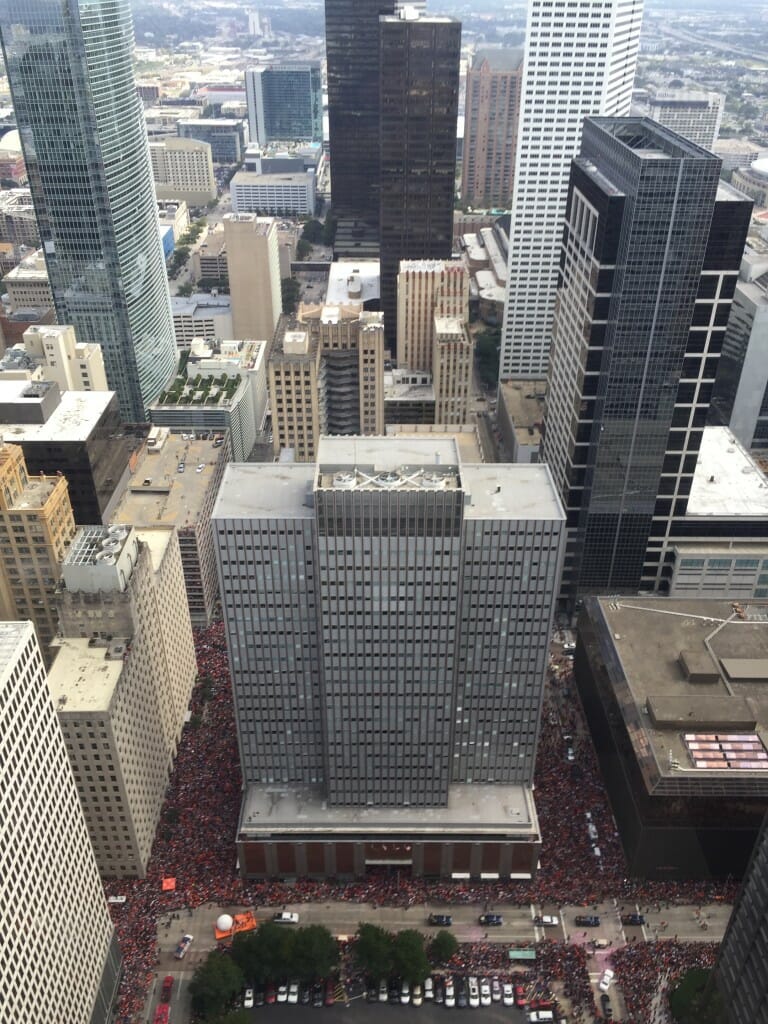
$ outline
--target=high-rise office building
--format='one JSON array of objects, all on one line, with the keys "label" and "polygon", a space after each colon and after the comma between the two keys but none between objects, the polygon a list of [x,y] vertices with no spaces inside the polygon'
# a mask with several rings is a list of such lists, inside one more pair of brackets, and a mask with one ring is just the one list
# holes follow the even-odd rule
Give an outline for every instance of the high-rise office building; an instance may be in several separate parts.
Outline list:
[{"label": "high-rise office building", "polygon": [[363,222],[375,237],[379,216],[379,16],[395,13],[395,0],[325,0],[325,21],[332,206],[338,218]]},{"label": "high-rise office building", "polygon": [[380,225],[381,301],[387,345],[394,352],[397,339],[397,275],[401,259],[449,259],[452,253],[454,184],[456,169],[456,127],[458,106],[461,23],[446,17],[423,17],[407,7],[396,15],[380,18]]},{"label": "high-rise office building", "polygon": [[320,62],[272,64],[266,67],[253,68],[245,70],[245,80],[250,140],[263,146],[272,141],[307,141],[322,142],[322,120],[323,106]]},{"label": "high-rise office building", "polygon": [[397,359],[399,366],[414,370],[432,371],[435,316],[469,319],[469,276],[463,263],[458,260],[434,260],[416,259],[400,261],[397,279]]},{"label": "high-rise office building", "polygon": [[277,222],[273,218],[260,217],[252,213],[233,213],[223,216],[224,234],[227,250],[229,287],[232,313],[233,339],[271,341],[282,311],[280,267]]},{"label": "high-rise office building", "polygon": [[529,0],[525,58],[509,242],[507,297],[502,334],[500,366],[501,380],[513,377],[542,378],[547,372],[565,207],[571,160],[578,152],[583,119],[592,115],[624,116],[629,113],[643,9],[642,0],[607,0],[599,4],[589,0]]},{"label": "high-rise office building", "polygon": [[432,370],[436,404],[435,411],[435,423],[460,425],[469,422],[469,403],[472,387],[473,360],[474,346],[466,321],[460,318],[435,316],[434,321],[434,336]]},{"label": "high-rise office building", "polygon": [[685,516],[751,210],[749,201],[719,181],[720,159],[651,121],[638,118],[589,118],[585,121],[580,155],[573,161],[567,205],[542,454],[551,469],[568,514],[569,531],[562,592],[570,601],[580,593],[656,589],[663,575],[663,552],[677,520]]},{"label": "high-rise office building", "polygon": [[645,96],[633,102],[633,111],[648,117],[708,150],[712,150],[719,133],[726,97],[721,93],[701,91],[680,90],[652,90]]},{"label": "high-rise office building", "polygon": [[[455,437],[428,435],[417,437],[321,438],[316,465],[254,464],[227,467],[213,518],[233,680],[245,793],[240,825],[243,872],[268,875],[286,870],[289,862],[306,874],[361,874],[389,863],[416,874],[496,876],[531,872],[531,785],[564,518],[546,466],[464,464]],[[272,814],[261,812],[262,800],[272,799]]]},{"label": "high-rise office building", "polygon": [[101,343],[110,388],[117,391],[124,420],[143,422],[147,406],[155,399],[175,370],[176,356],[167,277],[159,235],[155,196],[141,105],[133,77],[133,28],[129,0],[9,0],[0,14],[3,53],[29,175],[30,184],[59,322],[73,325],[81,342]]},{"label": "high-rise office building", "polygon": [[54,645],[59,649],[49,675],[49,686],[64,737],[99,870],[106,877],[144,877],[196,673],[196,663],[177,533],[171,526],[135,531],[126,526],[94,527],[79,529],[64,564],[58,598],[61,634]]},{"label": "high-rise office building", "polygon": [[768,936],[765,925],[768,914],[768,817],[766,817],[731,915],[727,929],[720,946],[717,973],[718,986],[723,996],[729,1024],[738,1024],[742,1021],[759,1021],[764,1016],[768,991]]},{"label": "high-rise office building", "polygon": [[38,640],[47,663],[49,659],[48,646],[56,632],[58,623],[54,594],[63,561],[76,530],[66,479],[61,475],[29,475],[21,446],[10,444],[0,444],[0,545],[3,553],[0,568],[0,620],[31,619],[34,623]]},{"label": "high-rise office building", "polygon": [[159,200],[181,200],[193,207],[205,206],[218,196],[210,143],[195,139],[171,137],[150,142],[149,147],[155,190]]},{"label": "high-rise office building", "polygon": [[461,193],[463,203],[477,206],[509,209],[512,194],[523,74],[523,49],[499,48],[477,49],[467,74]]},{"label": "high-rise office building", "polygon": [[49,692],[40,652],[31,622],[4,622],[0,624],[0,730],[5,746],[0,772],[3,812],[0,822],[0,855],[4,864],[0,918],[3,941],[0,968],[3,1020],[47,1024],[52,1018],[74,1024],[107,1024],[112,1020],[121,966],[120,954],[63,739]]}]

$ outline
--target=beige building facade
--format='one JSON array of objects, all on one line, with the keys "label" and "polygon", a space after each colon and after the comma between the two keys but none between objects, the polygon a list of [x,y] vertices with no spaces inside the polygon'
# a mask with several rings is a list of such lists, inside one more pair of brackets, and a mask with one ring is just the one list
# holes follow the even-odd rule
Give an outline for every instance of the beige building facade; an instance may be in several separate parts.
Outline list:
[{"label": "beige building facade", "polygon": [[523,70],[523,50],[515,48],[490,48],[477,50],[467,75],[461,197],[463,203],[488,208],[510,209],[513,188],[517,133],[519,121]]},{"label": "beige building facade", "polygon": [[76,530],[66,479],[62,476],[28,476],[22,447],[10,444],[1,444],[0,452],[0,621],[32,619],[44,657],[48,663],[48,647],[57,630],[57,616],[54,594],[63,561]]},{"label": "beige building facade", "polygon": [[217,190],[210,144],[193,139],[167,138],[160,141],[153,141],[149,143],[152,170],[157,198],[161,200],[182,199],[191,207],[203,206],[217,197]]},{"label": "beige building facade", "polygon": [[460,260],[402,260],[400,264],[397,283],[398,309],[397,334],[397,361],[399,366],[414,370],[432,371],[435,316],[456,317],[468,321],[469,297],[469,276]]},{"label": "beige building facade", "polygon": [[9,299],[10,311],[15,312],[20,309],[33,308],[53,308],[54,302],[42,249],[32,255],[26,258],[3,278],[2,285]]},{"label": "beige building facade", "polygon": [[435,317],[433,356],[433,383],[436,401],[435,422],[442,424],[465,424],[470,420],[469,401],[471,392],[473,363],[473,344],[465,321],[455,317]]},{"label": "beige building facade", "polygon": [[281,280],[277,222],[271,218],[259,217],[254,214],[226,214],[223,219],[226,246],[234,338],[271,341],[282,311]]},{"label": "beige building facade", "polygon": [[196,661],[176,530],[166,527],[144,530],[115,526],[80,528],[63,567],[58,597],[61,633],[49,683],[65,739],[99,869],[104,877],[144,877],[145,871],[196,675]]},{"label": "beige building facade", "polygon": [[318,437],[325,432],[325,408],[321,398],[320,378],[321,370],[321,350],[318,341],[312,342],[308,329],[288,329],[277,332],[268,359],[267,372],[275,454],[279,455],[285,449],[292,449],[295,461],[308,462],[314,459]]},{"label": "beige building facade", "polygon": [[24,343],[26,351],[37,361],[44,365],[44,378],[57,382],[62,391],[109,391],[101,346],[95,343],[82,343],[78,340],[73,325],[34,325],[24,332]]}]

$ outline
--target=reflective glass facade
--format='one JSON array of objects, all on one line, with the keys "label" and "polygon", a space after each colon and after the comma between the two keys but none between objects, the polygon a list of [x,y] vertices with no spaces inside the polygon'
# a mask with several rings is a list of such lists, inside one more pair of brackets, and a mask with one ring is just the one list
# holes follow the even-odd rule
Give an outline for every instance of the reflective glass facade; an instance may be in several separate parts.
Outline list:
[{"label": "reflective glass facade", "polygon": [[387,345],[395,352],[397,329],[397,275],[401,259],[449,259],[452,251],[454,186],[456,169],[456,130],[458,107],[461,23],[447,18],[383,17],[380,24],[380,221],[381,299]]},{"label": "reflective glass facade", "polygon": [[144,412],[174,372],[176,352],[166,273],[157,224],[156,204],[143,117],[132,70],[133,28],[129,0],[8,0],[0,11],[2,44],[38,222],[59,322],[73,324],[80,341],[101,343],[109,385],[118,393],[123,418],[144,421]]},{"label": "reflective glass facade", "polygon": [[263,145],[272,140],[316,141],[322,143],[322,88],[320,63],[309,64],[287,64],[247,70],[245,74],[245,79],[251,139]]}]

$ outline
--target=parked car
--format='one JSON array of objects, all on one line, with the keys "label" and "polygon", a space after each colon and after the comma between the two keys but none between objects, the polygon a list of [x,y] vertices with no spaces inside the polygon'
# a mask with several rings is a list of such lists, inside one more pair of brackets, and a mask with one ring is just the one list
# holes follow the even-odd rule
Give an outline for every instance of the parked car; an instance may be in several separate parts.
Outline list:
[{"label": "parked car", "polygon": [[389,983],[388,994],[388,1002],[391,1004],[400,1004],[401,985],[400,981],[396,979],[391,979]]},{"label": "parked car", "polygon": [[502,1001],[504,1006],[513,1006],[515,1002],[513,985],[509,982],[504,982],[502,986]]},{"label": "parked car", "polygon": [[298,924],[299,920],[299,915],[298,913],[282,911],[273,914],[272,920],[276,923]]},{"label": "parked car", "polygon": [[174,953],[174,957],[179,960],[183,959],[188,949],[194,938],[191,934],[185,934],[176,947]]},{"label": "parked car", "polygon": [[265,993],[265,1001],[267,1005],[273,1005],[276,1001],[276,987],[273,982],[269,982],[266,986]]},{"label": "parked car", "polygon": [[243,1002],[243,1008],[249,1009],[254,1007],[255,999],[254,989],[249,987],[245,989],[244,997]]},{"label": "parked car", "polygon": [[286,982],[281,982],[278,986],[277,991],[277,995],[276,999],[277,1003],[286,1003],[288,999],[288,987]]},{"label": "parked car", "polygon": [[445,1004],[446,986],[445,981],[440,977],[436,977],[434,980],[434,1002],[439,1005]]},{"label": "parked car", "polygon": [[433,1000],[435,992],[434,991],[434,983],[432,977],[428,976],[425,980],[423,985],[424,997],[425,1000]]},{"label": "parked car", "polygon": [[452,978],[448,977],[445,981],[444,992],[444,1005],[448,1008],[452,1008],[456,1006],[456,997],[455,986]]},{"label": "parked car", "polygon": [[496,977],[491,978],[491,990],[492,1000],[499,1003],[502,999],[502,986],[499,979]]},{"label": "parked car", "polygon": [[479,984],[477,978],[471,975],[468,980],[468,1000],[470,1008],[477,1008],[481,1005]]},{"label": "parked car", "polygon": [[615,973],[612,969],[608,968],[603,973],[598,986],[601,992],[607,992],[609,989]]},{"label": "parked car", "polygon": [[557,927],[560,922],[558,915],[536,915],[533,919],[533,924],[546,927]]},{"label": "parked car", "polygon": [[412,990],[411,1001],[412,1005],[416,1007],[421,1006],[423,1001],[423,991],[422,987],[419,983],[415,983]]},{"label": "parked car", "polygon": [[299,1005],[310,1005],[311,1001],[311,986],[307,983],[301,983],[299,990]]},{"label": "parked car", "polygon": [[525,987],[521,984],[514,984],[514,1001],[516,1006],[523,1007],[526,1005],[526,992]]},{"label": "parked car", "polygon": [[401,984],[400,997],[400,1001],[402,1005],[407,1005],[410,1001],[410,985],[408,981],[404,979]]},{"label": "parked car", "polygon": [[298,981],[291,981],[289,985],[287,1001],[290,1004],[298,1004],[299,998],[299,985]]},{"label": "parked car", "polygon": [[501,914],[495,913],[487,913],[479,915],[479,924],[487,926],[499,926],[503,925],[503,918]]},{"label": "parked car", "polygon": [[622,925],[641,926],[645,924],[645,919],[644,915],[634,912],[636,913],[625,914],[621,916],[621,921]]},{"label": "parked car", "polygon": [[484,1007],[490,1006],[492,1002],[491,987],[487,978],[481,978],[479,984],[480,1005]]},{"label": "parked car", "polygon": [[388,998],[388,984],[386,979],[382,978],[379,983],[378,992],[378,1001],[383,1003],[387,1002]]},{"label": "parked car", "polygon": [[255,1007],[263,1007],[265,1004],[265,989],[263,985],[257,984],[254,989],[254,1003]]},{"label": "parked car", "polygon": [[596,915],[579,915],[574,917],[574,922],[577,926],[586,927],[596,927],[600,926],[600,917]]},{"label": "parked car", "polygon": [[325,988],[324,1001],[324,1006],[333,1006],[335,999],[335,981],[330,977],[326,982]]},{"label": "parked car", "polygon": [[369,1003],[374,1003],[378,1002],[378,987],[373,981],[368,981],[366,988],[366,1001]]},{"label": "parked car", "polygon": [[431,913],[428,918],[428,924],[431,926],[448,927],[452,925],[452,916],[448,914],[433,914]]},{"label": "parked car", "polygon": [[322,1007],[324,1003],[324,986],[322,982],[318,981],[313,985],[312,992],[312,1006],[316,1008],[318,1007]]},{"label": "parked car", "polygon": [[458,976],[455,980],[456,996],[456,1006],[459,1008],[465,1008],[469,1005],[468,998],[467,981],[462,977]]}]

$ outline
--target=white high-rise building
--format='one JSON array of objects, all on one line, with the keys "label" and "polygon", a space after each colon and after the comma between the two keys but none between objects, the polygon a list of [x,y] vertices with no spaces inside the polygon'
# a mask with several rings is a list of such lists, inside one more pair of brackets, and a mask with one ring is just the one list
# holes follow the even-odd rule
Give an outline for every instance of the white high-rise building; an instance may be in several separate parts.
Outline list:
[{"label": "white high-rise building", "polygon": [[0,956],[1,1020],[38,1024],[64,1020],[69,1024],[103,1024],[110,1020],[120,974],[120,954],[64,742],[48,688],[42,659],[32,622],[0,622],[0,734],[4,743],[0,767],[0,862],[2,869],[0,908]]},{"label": "white high-rise building", "polygon": [[542,378],[547,372],[560,252],[571,159],[578,153],[584,117],[596,115],[621,116],[629,115],[643,11],[643,0],[529,0],[525,63],[511,216],[507,294],[501,344],[500,377]]}]

